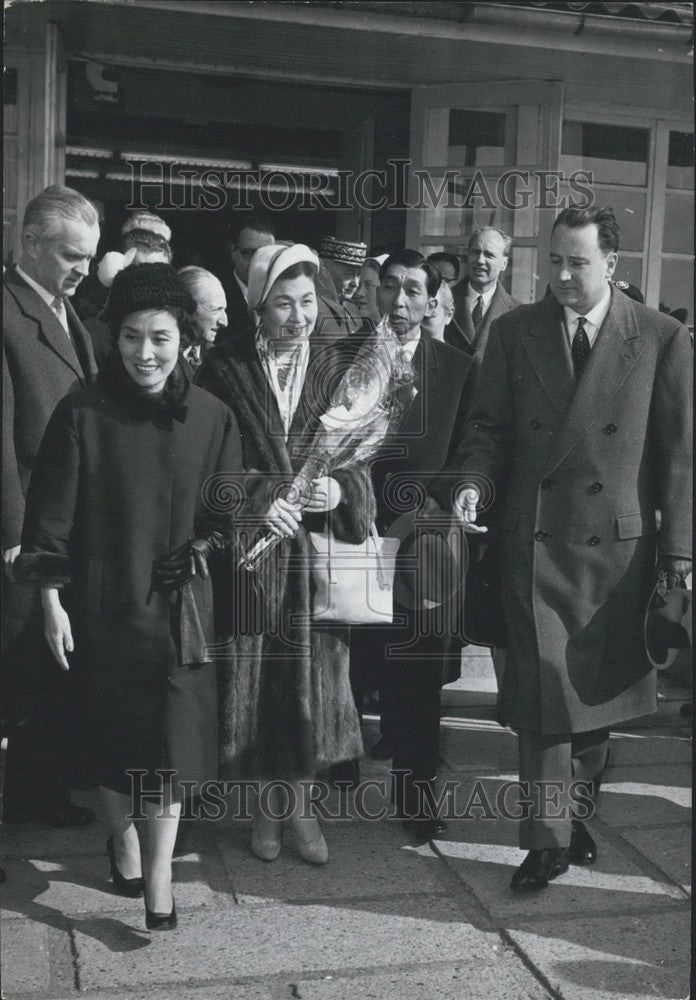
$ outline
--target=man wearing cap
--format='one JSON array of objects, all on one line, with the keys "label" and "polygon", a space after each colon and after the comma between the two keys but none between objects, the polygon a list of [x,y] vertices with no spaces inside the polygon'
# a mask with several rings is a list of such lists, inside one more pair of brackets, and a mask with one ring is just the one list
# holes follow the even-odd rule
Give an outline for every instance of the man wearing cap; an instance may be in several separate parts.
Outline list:
[{"label": "man wearing cap", "polygon": [[[403,414],[371,465],[377,510],[376,524],[379,534],[400,538],[393,627],[354,629],[351,639],[351,671],[356,693],[379,687],[384,735],[391,744],[394,803],[404,826],[426,840],[443,832],[447,825],[433,811],[431,801],[438,764],[442,668],[448,640],[445,600],[451,556],[445,540],[449,523],[449,508],[444,513],[432,497],[439,475],[461,438],[468,399],[469,357],[422,333],[422,322],[435,311],[441,278],[438,269],[415,250],[400,250],[388,257],[381,267],[377,303],[398,338],[403,358],[413,365],[413,384],[404,390]],[[440,577],[439,568],[446,576],[441,586]]]},{"label": "man wearing cap", "polygon": [[[27,715],[9,739],[4,817],[5,822],[38,819],[59,827],[84,825],[94,818],[92,811],[70,804],[65,733],[70,731],[70,677],[57,669],[44,648],[39,592],[12,582],[12,566],[19,552],[29,480],[43,434],[55,406],[72,388],[92,383],[97,369],[90,339],[70,301],[87,273],[99,241],[99,219],[94,205],[73,189],[57,185],[45,189],[28,203],[22,225],[22,249],[19,263],[4,274],[3,322],[3,558],[6,580],[3,589],[3,660],[5,669],[25,692],[18,715]],[[17,691],[5,689],[6,707],[8,696],[18,698]]]},{"label": "man wearing cap", "polygon": [[610,728],[656,709],[656,678],[645,652],[642,623],[658,565],[675,584],[690,572],[691,522],[692,346],[685,326],[632,300],[610,283],[618,258],[618,226],[610,208],[566,208],[555,220],[550,243],[551,297],[513,311],[493,323],[471,418],[457,458],[460,474],[455,507],[467,530],[478,531],[476,507],[486,491],[502,535],[502,591],[509,636],[508,656],[501,695],[501,713],[518,732],[520,779],[532,808],[520,824],[520,847],[529,852],[511,880],[513,891],[541,890],[571,865],[592,865],[598,853],[585,824],[605,768]]},{"label": "man wearing cap", "polygon": [[320,309],[316,327],[317,333],[331,339],[341,339],[358,332],[363,324],[359,309],[352,301],[360,282],[361,268],[366,259],[367,247],[364,243],[352,242],[331,237],[327,237],[322,240],[319,256],[321,265],[317,281],[317,293]]},{"label": "man wearing cap", "polygon": [[230,227],[230,240],[228,247],[233,267],[231,274],[224,277],[222,283],[226,298],[228,323],[226,329],[219,333],[220,338],[254,337],[254,326],[247,306],[249,267],[255,252],[262,247],[272,245],[276,242],[275,228],[270,220],[261,214],[253,214],[235,222]]},{"label": "man wearing cap", "polygon": [[504,231],[492,226],[487,226],[475,231],[470,238],[467,251],[468,276],[452,287],[455,304],[455,315],[445,332],[446,342],[472,357],[476,372],[480,368],[487,344],[491,324],[495,319],[519,305],[518,301],[507,293],[500,281],[502,274],[507,270],[512,240]]}]

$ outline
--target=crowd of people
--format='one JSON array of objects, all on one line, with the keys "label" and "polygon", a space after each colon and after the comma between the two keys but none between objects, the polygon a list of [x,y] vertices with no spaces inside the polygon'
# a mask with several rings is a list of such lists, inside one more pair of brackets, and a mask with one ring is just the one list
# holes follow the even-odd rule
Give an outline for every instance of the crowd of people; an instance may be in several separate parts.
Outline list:
[{"label": "crowd of people", "polygon": [[[500,720],[518,732],[521,782],[529,799],[519,838],[526,857],[511,879],[513,891],[539,891],[573,864],[592,865],[598,851],[573,792],[581,781],[591,802],[598,794],[612,726],[656,709],[656,674],[644,645],[644,616],[657,576],[679,589],[690,571],[692,345],[685,325],[646,306],[614,279],[620,230],[609,208],[565,208],[555,220],[550,245],[550,285],[542,301],[522,306],[502,287],[513,240],[494,225],[473,232],[465,257],[400,248],[372,256],[365,244],[327,237],[318,250],[279,238],[269,218],[245,215],[230,233],[230,268],[219,275],[193,265],[174,269],[170,228],[152,212],[133,213],[123,225],[121,247],[105,255],[94,273],[101,228],[95,206],[71,188],[53,185],[29,202],[23,220],[21,257],[5,274],[3,380],[3,652],[9,739],[3,821],[40,821],[60,828],[89,824],[95,815],[70,801],[75,780],[99,786],[110,833],[105,849],[115,889],[144,901],[148,929],[176,927],[171,865],[182,806],[218,777],[253,782],[256,797],[250,850],[268,863],[280,855],[286,826],[303,860],[325,865],[330,854],[310,797],[320,778],[346,789],[360,783],[361,711],[377,691],[382,728],[372,756],[391,760],[393,815],[419,839],[443,836],[448,825],[436,806],[441,686],[458,676],[462,646],[488,629],[498,676]],[[316,614],[318,536],[327,537],[330,585],[341,546],[372,553],[391,613],[378,620],[366,589],[352,589],[349,613]],[[318,465],[307,461],[341,399],[359,410],[381,360],[383,378],[373,404],[384,418],[380,439],[341,451],[340,426]],[[483,566],[488,569],[486,599],[472,611]],[[394,540],[391,577],[385,568],[386,538]]]}]

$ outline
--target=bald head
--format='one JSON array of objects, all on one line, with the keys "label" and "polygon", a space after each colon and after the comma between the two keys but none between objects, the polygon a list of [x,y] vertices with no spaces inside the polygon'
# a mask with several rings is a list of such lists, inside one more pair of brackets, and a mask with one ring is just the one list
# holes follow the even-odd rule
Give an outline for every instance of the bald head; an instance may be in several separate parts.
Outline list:
[{"label": "bald head", "polygon": [[192,330],[197,343],[214,342],[218,331],[227,326],[227,304],[224,290],[217,277],[205,269],[194,266],[188,266],[179,270],[178,276],[197,304],[197,308],[192,317]]}]

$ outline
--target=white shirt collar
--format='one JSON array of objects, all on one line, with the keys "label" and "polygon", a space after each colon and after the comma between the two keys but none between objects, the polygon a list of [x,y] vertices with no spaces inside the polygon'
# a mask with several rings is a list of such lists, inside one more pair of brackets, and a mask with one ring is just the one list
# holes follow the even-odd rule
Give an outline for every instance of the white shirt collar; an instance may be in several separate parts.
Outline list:
[{"label": "white shirt collar", "polygon": [[16,271],[20,276],[42,299],[53,311],[53,303],[56,298],[55,295],[48,291],[20,268],[19,265],[15,265]]},{"label": "white shirt collar", "polygon": [[[590,346],[592,346],[611,306],[611,291],[608,282],[605,293],[597,305],[584,315],[585,323],[585,328]],[[565,327],[571,345],[577,329],[577,322],[581,315],[564,305]]]},{"label": "white shirt collar", "polygon": [[248,287],[239,277],[235,271],[233,274],[235,280],[241,291],[244,298],[245,302],[248,302]]},{"label": "white shirt collar", "polygon": [[483,299],[483,311],[485,312],[489,307],[492,299],[497,289],[497,281],[491,288],[486,291],[481,293],[477,291],[467,282],[466,302],[470,312],[473,308],[480,295]]}]

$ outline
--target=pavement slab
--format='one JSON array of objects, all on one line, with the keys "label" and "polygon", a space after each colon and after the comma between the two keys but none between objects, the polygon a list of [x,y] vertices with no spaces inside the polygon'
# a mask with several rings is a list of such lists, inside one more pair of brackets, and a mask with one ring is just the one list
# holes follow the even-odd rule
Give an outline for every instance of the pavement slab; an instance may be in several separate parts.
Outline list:
[{"label": "pavement slab", "polygon": [[687,764],[612,767],[607,771],[598,802],[598,816],[605,823],[614,827],[640,827],[686,823],[691,823],[691,793],[692,767]]},{"label": "pavement slab", "polygon": [[643,830],[627,830],[622,832],[622,837],[662,871],[686,892],[691,893],[691,867],[689,846],[691,842],[691,827],[687,824],[678,826],[654,828]]},{"label": "pavement slab", "polygon": [[520,924],[509,934],[561,1000],[643,1000],[647,998],[684,998],[689,992],[690,913],[686,905],[681,912],[661,915],[657,934],[654,915],[616,916],[590,920],[582,919],[556,920],[527,926]]},{"label": "pavement slab", "polygon": [[81,990],[90,990],[105,984],[119,988],[156,984],[189,982],[270,975],[344,971],[366,967],[382,968],[410,963],[416,954],[419,962],[456,961],[462,955],[485,964],[493,958],[484,933],[467,923],[459,904],[449,898],[421,895],[371,902],[334,902],[334,906],[273,904],[266,906],[239,906],[215,913],[210,911],[180,912],[177,933],[146,933],[124,925],[97,919],[82,922],[74,931]]},{"label": "pavement slab", "polygon": [[[162,988],[150,985],[134,990],[121,991],[107,990],[68,992],[53,995],[50,1000],[276,1000],[277,994],[265,983],[225,981],[220,983],[208,984],[199,986],[188,983],[183,985],[171,983]],[[290,998],[290,991],[285,994]]]},{"label": "pavement slab", "polygon": [[[2,921],[23,916],[38,920],[51,918],[60,919],[61,915],[93,914],[105,911],[127,914],[139,911],[143,904],[140,900],[124,897],[114,890],[109,876],[106,856],[96,858],[89,856],[82,858],[33,859],[24,862],[13,860],[5,863],[7,881],[2,887]],[[205,866],[199,854],[179,856],[173,863],[173,874],[177,889],[177,898],[184,907],[212,905],[215,897],[205,878]]]},{"label": "pavement slab", "polygon": [[649,731],[624,732],[612,732],[610,739],[610,764],[605,774],[610,775],[614,766],[649,766],[669,764],[690,764],[692,760],[692,740],[687,736],[679,738],[672,734],[656,734]]},{"label": "pavement slab", "polygon": [[18,992],[33,992],[46,991],[50,983],[50,963],[48,933],[49,929],[47,924],[24,919],[5,923],[2,930],[2,957],[0,965],[2,973],[3,996],[11,997]]},{"label": "pavement slab", "polygon": [[513,873],[525,857],[516,845],[516,834],[512,822],[465,825],[450,823],[447,839],[439,838],[434,844],[436,850],[456,876],[486,909],[493,920],[502,925],[521,916],[539,916],[545,914],[571,912],[604,914],[608,909],[623,912],[635,910],[670,908],[683,899],[682,892],[667,878],[656,880],[625,856],[613,842],[605,839],[595,823],[591,828],[598,846],[599,860],[590,867],[571,866],[567,872],[554,881],[541,893],[520,894],[511,892],[509,885]]},{"label": "pavement slab", "polygon": [[388,973],[362,974],[349,977],[326,976],[315,980],[300,979],[295,993],[304,1000],[489,1000],[496,997],[508,997],[514,1000],[547,1000],[550,994],[519,961],[514,952],[501,944],[492,948],[493,953],[485,965],[463,956],[457,963],[444,966],[422,965],[415,969],[398,969]]}]

